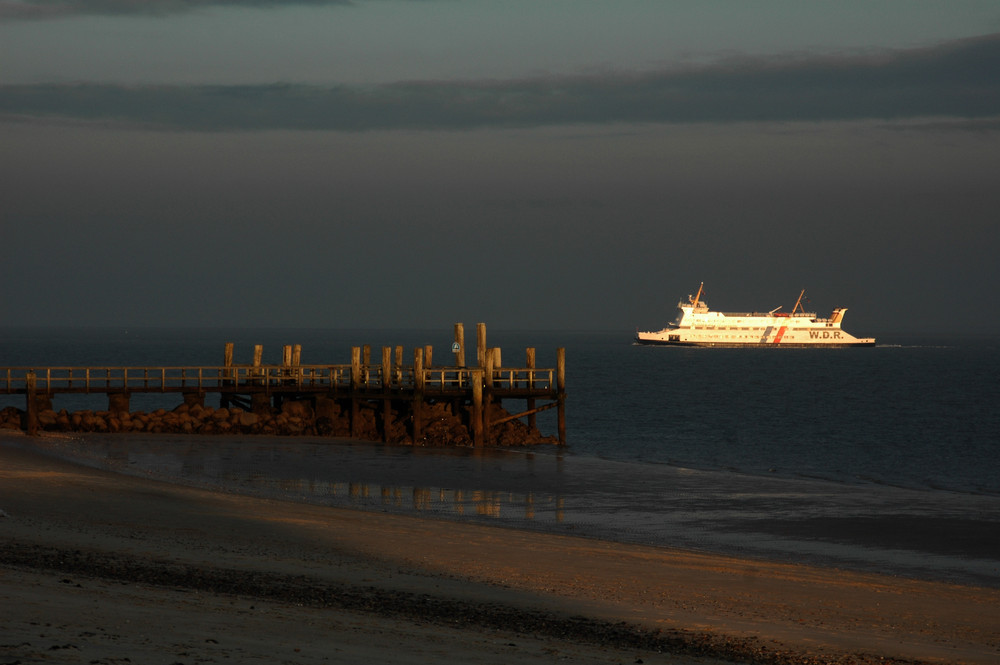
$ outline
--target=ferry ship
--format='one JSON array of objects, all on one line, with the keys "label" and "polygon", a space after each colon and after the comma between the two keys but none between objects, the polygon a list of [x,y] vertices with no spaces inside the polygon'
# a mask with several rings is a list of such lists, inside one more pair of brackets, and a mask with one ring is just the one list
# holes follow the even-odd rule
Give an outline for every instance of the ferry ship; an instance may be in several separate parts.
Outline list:
[{"label": "ferry ship", "polygon": [[805,291],[801,292],[791,313],[779,313],[780,306],[768,312],[753,312],[737,313],[711,311],[703,297],[703,282],[696,295],[678,303],[679,314],[675,322],[658,331],[636,332],[636,343],[646,345],[702,346],[709,347],[819,347],[826,348],[875,346],[875,338],[857,338],[840,328],[847,308],[835,308],[829,318],[818,318],[816,314],[804,311],[802,304]]}]

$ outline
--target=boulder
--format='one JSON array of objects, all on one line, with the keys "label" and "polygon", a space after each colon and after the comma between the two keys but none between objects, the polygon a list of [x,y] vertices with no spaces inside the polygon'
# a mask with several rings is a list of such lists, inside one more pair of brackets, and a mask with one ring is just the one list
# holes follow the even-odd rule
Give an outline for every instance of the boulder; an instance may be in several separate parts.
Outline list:
[{"label": "boulder", "polygon": [[295,417],[311,421],[314,417],[314,413],[311,402],[307,400],[288,400],[283,402],[281,410],[282,414],[291,417]]}]

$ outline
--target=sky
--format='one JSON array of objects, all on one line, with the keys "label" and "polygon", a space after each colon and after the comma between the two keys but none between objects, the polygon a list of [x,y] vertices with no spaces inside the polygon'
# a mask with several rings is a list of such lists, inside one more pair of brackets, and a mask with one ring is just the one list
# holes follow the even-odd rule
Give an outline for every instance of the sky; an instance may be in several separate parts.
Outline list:
[{"label": "sky", "polygon": [[0,209],[2,326],[448,328],[456,322],[519,330],[655,330],[674,319],[676,302],[704,284],[710,307],[727,311],[789,309],[805,287],[811,311],[848,307],[844,328],[859,336],[923,332],[1000,334],[996,257],[1000,236],[1000,7],[995,1],[922,2],[730,0],[0,0]]}]

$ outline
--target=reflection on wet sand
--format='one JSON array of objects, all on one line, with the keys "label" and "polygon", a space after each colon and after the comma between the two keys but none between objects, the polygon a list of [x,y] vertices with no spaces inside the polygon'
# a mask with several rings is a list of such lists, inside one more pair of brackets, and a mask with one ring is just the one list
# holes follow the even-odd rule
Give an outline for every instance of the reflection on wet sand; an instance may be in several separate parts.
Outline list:
[{"label": "reflection on wet sand", "polygon": [[[385,465],[384,469],[397,474],[414,460],[398,449],[372,447],[295,445],[258,442],[205,443],[170,439],[133,439],[129,437],[109,437],[105,439],[89,438],[85,447],[76,446],[81,441],[65,440],[62,447],[75,449],[73,457],[84,453],[94,464],[117,471],[266,496],[285,497],[308,502],[344,507],[419,512],[445,517],[484,518],[515,522],[530,521],[539,525],[564,523],[566,499],[558,493],[476,487],[469,468],[492,471],[513,466],[528,477],[541,473],[534,454],[505,455],[500,451],[473,451],[466,455],[445,454],[428,461],[436,479],[450,485],[354,480],[350,476],[371,473],[371,466]],[[557,471],[561,468],[561,459],[553,459]]]},{"label": "reflection on wet sand", "polygon": [[[275,478],[263,472],[253,472],[242,478],[231,475],[221,480],[239,484],[242,489],[265,494],[280,493],[315,502],[363,508],[378,506],[405,511],[427,512],[437,514],[474,515],[495,518],[537,520],[539,511],[556,522],[563,522],[565,515],[565,499],[551,494],[538,497],[533,492],[525,493],[434,487],[399,486],[342,481],[324,481],[308,478]],[[186,464],[185,469],[190,471],[194,468]]]},{"label": "reflection on wet sand", "polygon": [[635,543],[800,561],[998,587],[998,504],[994,496],[930,493],[870,485],[847,485],[814,480],[752,476],[530,451],[426,449],[301,439],[296,441],[249,437],[217,438],[114,435],[46,436],[30,440],[30,448],[111,471],[228,492],[362,510],[407,513]]}]

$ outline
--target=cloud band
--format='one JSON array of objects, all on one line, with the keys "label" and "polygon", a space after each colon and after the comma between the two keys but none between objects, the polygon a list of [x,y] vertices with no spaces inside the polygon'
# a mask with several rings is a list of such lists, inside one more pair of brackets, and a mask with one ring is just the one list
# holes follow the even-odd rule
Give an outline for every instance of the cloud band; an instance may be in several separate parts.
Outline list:
[{"label": "cloud band", "polygon": [[13,85],[0,87],[0,113],[8,117],[97,121],[196,131],[309,130],[359,131],[385,129],[470,129],[482,127],[527,127],[580,124],[854,120],[867,118],[894,119],[938,117],[982,118],[1000,115],[1000,34],[925,48],[866,56],[746,59],[693,69],[634,74],[471,82],[410,82],[368,87],[285,84],[262,85],[130,86],[85,83],[69,85]]}]

